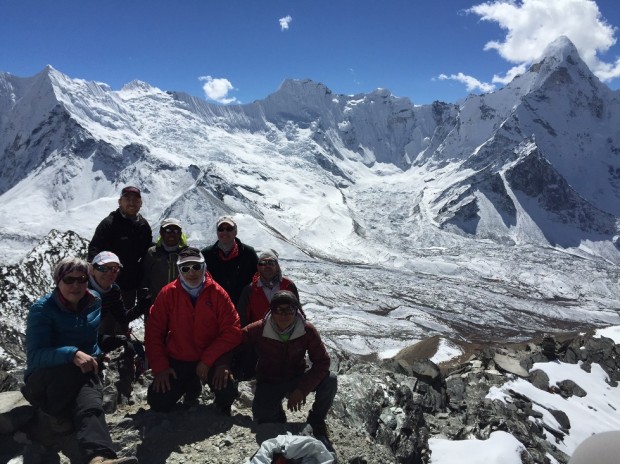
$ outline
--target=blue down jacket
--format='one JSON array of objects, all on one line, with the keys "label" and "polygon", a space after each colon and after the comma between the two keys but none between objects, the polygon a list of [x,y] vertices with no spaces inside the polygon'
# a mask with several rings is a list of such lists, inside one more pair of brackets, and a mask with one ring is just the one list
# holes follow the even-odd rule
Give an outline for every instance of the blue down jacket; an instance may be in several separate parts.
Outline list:
[{"label": "blue down jacket", "polygon": [[36,369],[72,363],[76,352],[81,351],[95,357],[99,357],[102,353],[97,343],[97,336],[101,310],[101,300],[96,292],[88,290],[78,305],[79,309],[76,313],[69,310],[63,305],[59,291],[57,287],[53,292],[42,297],[31,306],[27,318],[26,341],[27,366],[24,375],[25,379]]}]

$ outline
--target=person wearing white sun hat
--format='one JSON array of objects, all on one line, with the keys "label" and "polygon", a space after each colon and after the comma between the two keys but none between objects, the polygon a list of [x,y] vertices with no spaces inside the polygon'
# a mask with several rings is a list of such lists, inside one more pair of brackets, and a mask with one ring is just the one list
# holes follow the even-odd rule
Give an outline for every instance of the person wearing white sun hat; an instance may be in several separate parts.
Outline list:
[{"label": "person wearing white sun hat", "polygon": [[203,383],[207,383],[215,395],[214,406],[222,413],[230,416],[232,404],[238,395],[237,384],[231,375],[229,367],[232,351],[241,341],[239,317],[227,293],[209,276],[204,258],[198,249],[189,246],[180,250],[178,259],[179,277],[161,290],[155,300],[146,323],[145,340],[148,363],[155,377],[148,390],[147,401],[154,411],[169,412],[182,396],[187,404],[197,403],[201,394]]}]

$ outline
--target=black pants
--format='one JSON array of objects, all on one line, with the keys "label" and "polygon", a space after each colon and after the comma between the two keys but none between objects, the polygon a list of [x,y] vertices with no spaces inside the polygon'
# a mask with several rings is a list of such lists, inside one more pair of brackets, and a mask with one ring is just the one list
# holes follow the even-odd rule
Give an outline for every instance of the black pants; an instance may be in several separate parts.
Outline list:
[{"label": "black pants", "polygon": [[[170,375],[170,383],[171,389],[166,392],[156,392],[154,388],[154,381],[149,387],[147,397],[147,401],[153,410],[166,412],[170,411],[182,396],[185,395],[190,398],[197,398],[200,394],[202,390],[202,383],[195,371],[199,361],[183,361],[177,360],[170,358],[169,364],[176,374],[176,379]],[[221,408],[226,408],[230,407],[238,395],[237,383],[229,379],[226,387],[221,390],[215,390],[213,386],[213,377],[216,369],[213,367],[209,369],[207,383],[215,395],[215,405]]]},{"label": "black pants", "polygon": [[[277,423],[286,422],[286,416],[282,404],[282,400],[290,395],[297,387],[302,377],[301,376],[295,379],[278,383],[257,383],[252,407],[254,422],[261,423],[273,422]],[[315,390],[315,399],[307,421],[311,422],[315,421],[319,422],[325,420],[337,392],[337,377],[334,373],[329,372],[320,383]]]},{"label": "black pants", "polygon": [[51,416],[70,418],[75,428],[77,441],[86,462],[96,456],[101,456],[115,459],[116,455],[105,418],[102,401],[102,385],[99,376],[93,373],[84,374],[78,367],[72,364],[66,364],[58,366],[38,369],[28,376],[22,389],[22,394],[33,405]]}]

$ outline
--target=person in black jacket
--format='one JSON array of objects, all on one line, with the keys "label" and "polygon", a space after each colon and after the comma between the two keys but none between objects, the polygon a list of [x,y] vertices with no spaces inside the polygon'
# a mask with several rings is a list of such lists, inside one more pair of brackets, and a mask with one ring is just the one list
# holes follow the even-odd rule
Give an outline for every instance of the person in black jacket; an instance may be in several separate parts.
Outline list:
[{"label": "person in black jacket", "polygon": [[[118,273],[123,266],[117,255],[108,251],[103,251],[94,257],[89,278],[89,288],[98,292],[101,298],[101,317],[98,330],[98,345],[105,354],[123,347],[123,351],[117,358],[110,360],[117,365],[119,378],[115,385],[117,392],[114,399],[116,403],[127,404],[130,400],[133,382],[144,370],[145,355],[142,343],[136,339],[132,339],[130,323],[147,312],[151,305],[151,297],[149,289],[139,289],[138,294],[138,303],[132,308],[125,308],[119,286],[115,283]],[[140,371],[136,372],[136,367],[140,367]]]},{"label": "person in black jacket", "polygon": [[211,246],[201,250],[207,264],[207,269],[215,281],[225,289],[233,303],[236,307],[243,288],[252,281],[253,276],[257,269],[258,259],[256,252],[253,247],[242,243],[237,237],[237,225],[231,217],[223,216],[218,219],[216,226],[218,240]]},{"label": "person in black jacket", "polygon": [[140,261],[152,243],[152,233],[150,225],[139,213],[142,204],[141,193],[137,187],[127,186],[122,191],[118,201],[119,207],[100,222],[89,245],[88,252],[88,261],[92,262],[93,258],[102,251],[111,251],[119,257],[123,265],[116,282],[121,289],[125,307],[131,308],[135,305],[137,291],[141,281],[141,270]]}]

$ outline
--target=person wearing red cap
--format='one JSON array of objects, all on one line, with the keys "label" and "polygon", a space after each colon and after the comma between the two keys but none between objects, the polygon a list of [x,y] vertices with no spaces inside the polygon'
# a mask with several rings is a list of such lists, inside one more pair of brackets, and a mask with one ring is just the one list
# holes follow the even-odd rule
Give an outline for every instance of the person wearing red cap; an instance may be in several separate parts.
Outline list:
[{"label": "person wearing red cap", "polygon": [[139,213],[142,206],[141,192],[136,186],[128,186],[123,188],[118,202],[119,208],[111,213],[98,224],[88,248],[88,259],[90,263],[96,255],[104,251],[110,251],[116,254],[124,265],[115,281],[121,289],[125,308],[131,308],[135,305],[137,292],[141,282],[141,272],[140,261],[152,243],[152,232],[149,223]]}]

